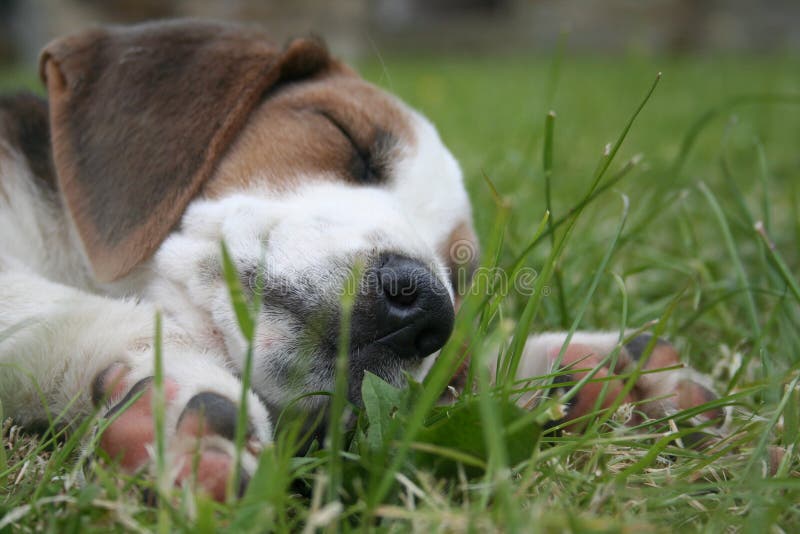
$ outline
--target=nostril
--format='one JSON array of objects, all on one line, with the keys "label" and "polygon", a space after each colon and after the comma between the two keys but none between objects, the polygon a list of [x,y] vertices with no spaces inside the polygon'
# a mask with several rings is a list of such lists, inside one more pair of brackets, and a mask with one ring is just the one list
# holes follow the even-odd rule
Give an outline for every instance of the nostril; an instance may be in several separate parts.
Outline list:
[{"label": "nostril", "polygon": [[420,266],[404,258],[392,257],[392,261],[385,263],[380,272],[380,289],[387,302],[394,306],[401,307],[409,307],[417,303],[419,291],[417,277],[426,275],[425,271],[420,271]]},{"label": "nostril", "polygon": [[395,306],[406,307],[412,306],[417,300],[417,293],[412,284],[407,284],[400,288],[401,284],[394,283],[390,283],[383,286],[383,293],[388,301]]}]

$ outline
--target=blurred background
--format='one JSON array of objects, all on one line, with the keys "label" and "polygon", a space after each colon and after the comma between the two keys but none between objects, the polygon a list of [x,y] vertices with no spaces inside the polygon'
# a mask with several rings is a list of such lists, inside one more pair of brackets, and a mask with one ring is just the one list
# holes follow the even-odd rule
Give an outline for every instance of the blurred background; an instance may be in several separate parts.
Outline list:
[{"label": "blurred background", "polygon": [[[623,193],[631,201],[627,229],[608,268],[622,278],[632,300],[621,299],[615,279],[605,277],[582,323],[593,328],[616,328],[623,312],[631,325],[651,320],[676,299],[676,291],[687,291],[665,334],[679,340],[689,331],[698,354],[717,351],[722,342],[734,348],[753,323],[745,320],[749,306],[738,306],[738,278],[701,184],[706,184],[722,205],[734,238],[741,241],[742,263],[755,269],[751,285],[782,296],[786,290],[766,266],[764,248],[752,229],[755,220],[763,220],[773,241],[795,273],[800,262],[800,25],[800,0],[336,0],[0,0],[0,89],[43,91],[36,73],[38,51],[51,39],[91,25],[176,17],[195,17],[242,21],[265,26],[279,44],[290,37],[312,33],[324,37],[333,53],[355,65],[365,78],[391,91],[430,118],[461,164],[473,203],[477,231],[483,243],[491,242],[500,211],[493,192],[498,191],[511,211],[498,264],[508,265],[525,250],[546,209],[554,221],[570,213],[593,186],[603,149],[616,141],[660,72],[664,73],[603,178],[603,192],[584,212],[560,261],[557,298],[544,299],[537,329],[569,328],[572,308],[585,298],[594,272],[620,222]],[[791,311],[783,321],[779,304],[763,339],[782,339],[779,330],[799,343],[800,307]],[[556,113],[551,173],[543,172],[545,118],[551,109]],[[547,261],[550,246],[537,246],[527,262],[536,269]],[[515,317],[527,300],[513,295],[507,302],[508,317]],[[784,351],[787,358],[800,358],[800,349]],[[715,359],[694,362],[706,370]],[[733,303],[721,312],[717,302]]]},{"label": "blurred background", "polygon": [[338,54],[352,61],[372,53],[373,49],[397,51],[473,54],[517,53],[553,49],[561,32],[569,32],[569,48],[575,52],[608,53],[630,52],[675,54],[722,51],[781,52],[800,49],[800,2],[796,0],[371,0],[340,0],[333,2],[318,0],[71,0],[0,0],[0,64],[33,60],[40,49],[49,39],[89,25],[100,23],[126,23],[155,18],[187,16],[255,22],[264,25],[280,39],[312,32],[324,36]]}]

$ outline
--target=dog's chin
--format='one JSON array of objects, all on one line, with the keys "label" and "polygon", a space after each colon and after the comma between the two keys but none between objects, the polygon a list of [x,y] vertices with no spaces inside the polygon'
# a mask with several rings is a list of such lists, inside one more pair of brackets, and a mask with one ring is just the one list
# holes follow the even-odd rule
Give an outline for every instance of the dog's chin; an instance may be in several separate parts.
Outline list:
[{"label": "dog's chin", "polygon": [[362,396],[362,384],[366,373],[370,373],[395,387],[401,388],[407,386],[407,374],[413,375],[421,366],[423,359],[407,357],[398,355],[393,351],[379,344],[375,343],[355,350],[350,355],[350,368],[348,390],[348,397],[351,402],[359,407],[363,405]]},{"label": "dog's chin", "polygon": [[[354,424],[359,410],[363,407],[362,386],[365,375],[370,373],[397,388],[405,387],[408,382],[407,376],[416,374],[422,366],[424,360],[419,358],[401,358],[392,351],[378,344],[372,344],[364,347],[354,348],[349,355],[347,388],[348,418],[345,424],[349,427]],[[262,400],[267,407],[278,431],[286,427],[295,426],[305,438],[301,440],[307,445],[315,439],[322,443],[329,423],[329,414],[332,396],[319,392],[325,391],[333,393],[335,386],[335,378],[331,373],[324,377],[319,377],[313,382],[328,385],[316,391],[296,391],[287,398],[287,402],[279,404],[270,401],[267,395],[260,395]],[[317,356],[329,360],[322,367],[335,368],[336,352],[331,350]]]}]

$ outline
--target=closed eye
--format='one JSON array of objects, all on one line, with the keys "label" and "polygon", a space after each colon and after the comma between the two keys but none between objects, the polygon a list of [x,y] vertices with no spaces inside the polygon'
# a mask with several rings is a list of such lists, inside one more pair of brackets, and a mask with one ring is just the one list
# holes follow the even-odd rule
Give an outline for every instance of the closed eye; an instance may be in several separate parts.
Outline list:
[{"label": "closed eye", "polygon": [[373,156],[373,152],[368,148],[364,148],[361,144],[339,120],[331,114],[323,110],[317,110],[318,114],[322,116],[336,128],[350,144],[353,150],[353,154],[349,162],[349,173],[357,182],[367,184],[373,184],[381,181],[382,175],[380,167]]}]

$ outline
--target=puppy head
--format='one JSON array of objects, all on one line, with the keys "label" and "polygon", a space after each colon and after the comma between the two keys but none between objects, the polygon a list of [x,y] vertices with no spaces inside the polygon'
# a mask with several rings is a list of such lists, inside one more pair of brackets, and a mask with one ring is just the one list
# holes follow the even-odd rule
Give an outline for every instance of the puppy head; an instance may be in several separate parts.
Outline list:
[{"label": "puppy head", "polygon": [[[221,275],[220,241],[225,240],[248,291],[262,300],[255,349],[254,387],[270,406],[280,408],[297,395],[331,389],[342,318],[340,302],[345,291],[356,293],[350,327],[350,398],[360,401],[360,382],[366,370],[400,385],[406,372],[423,374],[451,332],[458,292],[471,269],[476,250],[470,211],[459,167],[429,122],[394,98],[360,79],[313,42],[298,41],[279,53],[259,35],[218,26],[172,25],[91,37],[91,46],[57,45],[46,52],[43,63],[51,95],[56,162],[62,191],[96,273],[107,279],[121,277],[135,267],[148,274],[149,294],[210,344],[218,343],[235,363],[241,363],[244,347]],[[304,402],[311,409],[321,401],[312,397]],[[131,72],[125,64],[145,57]],[[358,280],[351,280],[354,266],[360,266]],[[122,91],[124,98],[113,87],[131,83]]]},{"label": "puppy head", "polygon": [[[258,389],[272,406],[306,392],[330,390],[341,322],[340,301],[345,290],[356,289],[350,336],[350,398],[358,401],[362,375],[367,370],[400,385],[406,372],[423,374],[451,332],[457,294],[453,281],[466,278],[474,252],[469,203],[463,188],[460,169],[429,122],[396,99],[347,72],[341,72],[284,86],[263,101],[204,188],[203,199],[191,204],[179,233],[163,247],[159,260],[172,250],[175,264],[193,236],[205,236],[202,266],[214,265],[220,238],[228,244],[246,285],[264,301],[256,353]],[[203,281],[189,291],[199,305],[215,314],[214,324],[223,326],[229,354],[243,354],[244,348],[221,281],[205,286],[216,290],[205,298],[201,297]],[[356,287],[348,279],[355,264],[362,268]]]},{"label": "puppy head", "polygon": [[153,253],[180,218],[186,206],[214,170],[215,165],[266,92],[280,84],[334,67],[322,44],[300,39],[281,51],[259,33],[242,27],[186,21],[175,21],[87,31],[49,44],[40,58],[40,74],[48,89],[53,155],[61,194],[78,232],[89,263],[98,281],[109,281],[121,277]]}]

